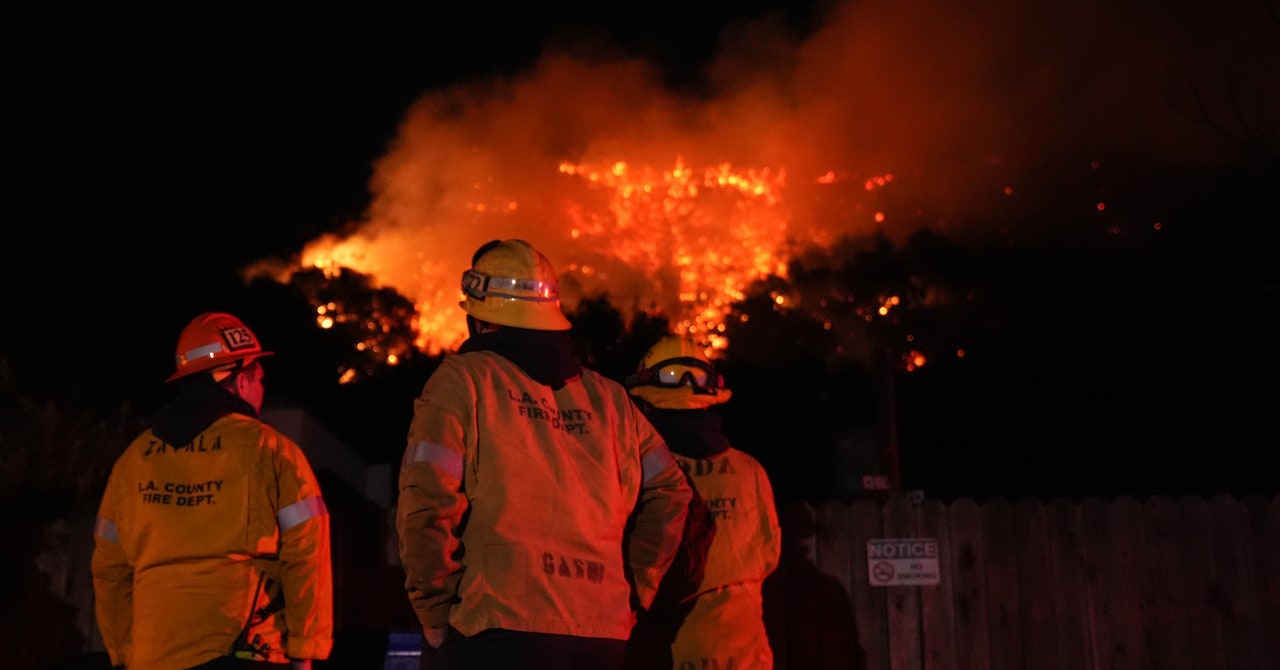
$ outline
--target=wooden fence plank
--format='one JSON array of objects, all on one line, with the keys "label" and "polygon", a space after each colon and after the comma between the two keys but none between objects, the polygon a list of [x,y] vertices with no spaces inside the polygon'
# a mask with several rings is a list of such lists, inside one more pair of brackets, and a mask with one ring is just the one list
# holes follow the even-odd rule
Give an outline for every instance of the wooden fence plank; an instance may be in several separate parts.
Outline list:
[{"label": "wooden fence plank", "polygon": [[924,648],[923,652],[924,670],[952,670],[958,666],[954,633],[954,580],[948,568],[952,563],[948,511],[946,506],[935,500],[925,500],[917,509],[919,531],[922,537],[936,538],[938,548],[939,584],[932,586],[924,586],[920,588],[921,608],[921,624]]},{"label": "wooden fence plank", "polygon": [[1250,535],[1254,540],[1255,562],[1260,590],[1261,609],[1258,616],[1262,626],[1261,634],[1268,643],[1268,661],[1272,667],[1280,666],[1280,498],[1270,498],[1258,495],[1248,496],[1245,502],[1249,517]]},{"label": "wooden fence plank", "polygon": [[860,545],[852,554],[855,573],[853,577],[855,616],[858,632],[859,647],[862,655],[863,666],[869,670],[889,670],[888,595],[885,588],[872,587],[868,579],[868,565],[866,553],[866,539],[883,537],[883,520],[881,504],[869,501],[856,501],[850,511],[850,518],[853,529],[853,536]]},{"label": "wooden fence plank", "polygon": [[1041,502],[1031,499],[1022,499],[1015,505],[1013,518],[1016,555],[1018,560],[1018,579],[1023,637],[1021,653],[1022,667],[1040,669],[1057,668],[1061,665],[1058,646],[1055,587],[1045,506]]},{"label": "wooden fence plank", "polygon": [[1017,536],[1016,511],[1011,503],[1002,499],[995,499],[982,504],[982,520],[987,566],[986,582],[991,634],[991,667],[995,670],[1023,670],[1022,645],[1023,636],[1017,560],[1017,543],[1021,541]]},{"label": "wooden fence plank", "polygon": [[1114,664],[1113,648],[1123,643],[1112,597],[1119,589],[1116,567],[1111,546],[1109,508],[1108,503],[1098,498],[1088,498],[1081,503],[1082,536],[1086,547],[1085,555],[1089,610],[1088,617],[1090,637],[1093,642],[1090,667],[1096,670],[1129,670]]},{"label": "wooden fence plank", "polygon": [[823,576],[831,580],[832,593],[828,596],[828,603],[820,608],[825,633],[819,642],[818,668],[845,668],[855,656],[854,650],[858,639],[857,625],[853,610],[851,581],[858,577],[854,569],[853,557],[859,546],[850,518],[850,508],[843,503],[834,501],[821,504],[816,510],[817,546],[818,567]]},{"label": "wooden fence plank", "polygon": [[1258,616],[1260,609],[1257,599],[1258,585],[1252,560],[1241,560],[1253,554],[1242,507],[1235,499],[1225,495],[1213,496],[1209,503],[1214,569],[1218,579],[1225,647],[1228,667],[1244,669],[1267,669],[1275,667],[1265,664],[1266,644],[1262,639]]},{"label": "wooden fence plank", "polygon": [[1144,635],[1143,614],[1140,597],[1141,574],[1149,568],[1145,564],[1145,533],[1142,504],[1133,496],[1119,496],[1110,505],[1111,538],[1118,579],[1118,590],[1111,596],[1117,600],[1113,611],[1118,615],[1116,621],[1122,642],[1113,649],[1115,654],[1114,667],[1144,670],[1152,668],[1152,661]]},{"label": "wooden fence plank", "polygon": [[1056,593],[1054,602],[1059,662],[1056,670],[1076,670],[1090,667],[1092,658],[1087,620],[1089,610],[1085,572],[1085,562],[1079,506],[1068,499],[1054,499],[1046,509],[1050,549],[1052,558],[1052,578]]},{"label": "wooden fence plank", "polygon": [[961,498],[949,506],[950,534],[950,560],[949,569],[953,584],[957,670],[991,670],[991,636],[987,600],[985,544],[983,537],[981,509],[975,501]]},{"label": "wooden fence plank", "polygon": [[[880,589],[887,591],[890,653],[890,670],[919,670],[923,667],[920,622],[920,586],[887,586]],[[914,505],[907,496],[898,495],[890,498],[884,509],[884,537],[903,538],[919,537]]]},{"label": "wooden fence plank", "polygon": [[1185,496],[1178,501],[1183,528],[1181,535],[1182,547],[1181,556],[1187,596],[1187,613],[1190,629],[1195,632],[1188,641],[1191,652],[1190,664],[1197,670],[1227,670],[1226,653],[1221,619],[1215,603],[1218,591],[1210,546],[1211,524],[1207,501],[1195,496]]},{"label": "wooden fence plank", "polygon": [[1143,537],[1141,506],[1132,497],[1122,497],[1109,504],[1096,498],[1083,502],[1083,523],[1087,545],[1087,573],[1093,577],[1090,587],[1092,637],[1095,642],[1095,667],[1099,670],[1142,670],[1151,667],[1150,657],[1145,651],[1138,591],[1138,557],[1142,555]]},{"label": "wooden fence plank", "polygon": [[1186,575],[1182,563],[1183,544],[1180,540],[1181,523],[1179,509],[1169,497],[1155,496],[1146,501],[1143,506],[1146,546],[1145,558],[1148,567],[1141,572],[1141,600],[1144,626],[1153,666],[1162,670],[1192,670],[1190,640],[1195,631],[1191,626],[1187,604]]}]

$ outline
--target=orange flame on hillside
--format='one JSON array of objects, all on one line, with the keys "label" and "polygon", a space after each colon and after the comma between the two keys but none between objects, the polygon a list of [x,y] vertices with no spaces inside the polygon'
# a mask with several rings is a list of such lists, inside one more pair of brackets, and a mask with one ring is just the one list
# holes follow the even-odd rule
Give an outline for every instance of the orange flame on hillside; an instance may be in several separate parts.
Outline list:
[{"label": "orange flame on hillside", "polygon": [[[545,203],[502,198],[477,187],[464,208],[472,225],[491,232],[481,236],[524,237],[538,245],[559,267],[566,310],[585,297],[604,295],[625,311],[643,310],[668,316],[677,332],[688,334],[714,350],[726,347],[724,319],[752,281],[771,275],[786,276],[789,222],[782,205],[787,173],[777,168],[742,169],[726,163],[695,169],[678,157],[671,168],[634,167],[623,161],[601,166],[563,162],[556,167],[557,194],[538,193],[541,200],[558,200],[562,209],[542,218],[539,229],[522,231],[508,221],[528,209],[545,210]],[[417,347],[433,354],[455,348],[467,336],[460,301],[459,277],[467,265],[474,246],[431,249],[412,246],[390,227],[381,235],[324,236],[304,246],[296,266],[281,269],[278,262],[266,262],[250,270],[251,275],[268,271],[284,282],[293,270],[314,266],[333,278],[346,269],[361,272],[407,296],[417,306]],[[318,306],[317,324],[325,328],[343,319],[343,306],[330,303]]]},{"label": "orange flame on hillside", "polygon": [[[411,338],[398,329],[395,309],[342,304],[332,291],[312,296],[318,324],[369,336],[360,352],[365,360],[389,361],[415,348],[433,355],[456,348],[466,335],[459,280],[475,249],[492,239],[524,238],[544,253],[560,271],[562,305],[571,316],[582,300],[604,297],[626,318],[643,313],[661,316],[712,351],[728,348],[725,319],[757,279],[788,276],[788,263],[808,246],[828,247],[842,236],[881,230],[902,232],[937,214],[921,202],[935,199],[934,184],[949,192],[955,188],[919,165],[917,146],[932,146],[932,124],[914,125],[895,111],[886,121],[863,127],[873,109],[856,92],[884,75],[877,68],[863,68],[847,86],[833,64],[863,62],[807,50],[793,62],[797,72],[769,72],[756,57],[744,59],[745,76],[733,78],[728,59],[718,74],[727,76],[714,96],[694,98],[664,87],[649,63],[628,58],[584,58],[549,49],[534,68],[510,78],[480,81],[422,95],[407,111],[385,153],[373,163],[369,207],[348,230],[311,240],[292,259],[263,261],[246,272],[287,282],[298,271],[319,268],[336,281],[349,269],[413,303],[415,321]],[[807,308],[790,298],[774,305],[778,311]],[[888,173],[899,166],[907,179]]]},{"label": "orange flame on hillside", "polygon": [[[769,16],[725,30],[719,52],[692,88],[670,89],[655,65],[583,44],[551,45],[534,66],[513,75],[426,93],[413,103],[371,174],[369,207],[349,231],[312,240],[293,259],[264,261],[246,272],[287,281],[296,271],[320,268],[338,283],[344,270],[354,270],[414,304],[416,327],[406,335],[404,303],[382,294],[369,305],[343,305],[312,285],[318,325],[368,335],[361,352],[388,364],[416,348],[433,354],[456,347],[466,335],[458,281],[476,247],[494,238],[524,238],[545,253],[562,273],[562,301],[571,314],[579,300],[604,294],[625,315],[659,311],[679,330],[714,348],[725,348],[724,319],[754,279],[788,275],[788,264],[809,246],[829,248],[840,238],[876,232],[901,239],[922,226],[944,236],[981,226],[1000,235],[1032,227],[1059,177],[1076,179],[1081,148],[1104,145],[1098,129],[1112,129],[1135,154],[1217,162],[1219,137],[1202,138],[1188,157],[1189,122],[1178,105],[1151,105],[1187,85],[1181,70],[1161,64],[1171,33],[1146,12],[1108,11],[1106,23],[1130,53],[1156,58],[1126,58],[1103,67],[1077,56],[1075,44],[1099,38],[1097,16],[1065,5],[1045,15],[1010,12],[1004,4],[938,6],[924,23],[915,5],[838,2],[826,5],[803,35]],[[910,310],[895,303],[865,304],[869,296],[795,296],[776,294],[775,310],[801,309],[833,331],[852,320],[890,319]],[[1094,198],[1095,214],[1110,219],[1115,209]],[[924,365],[924,354],[903,359],[907,367]],[[1054,25],[1058,39],[1042,40],[1045,25]],[[1199,36],[1203,21],[1184,26]]]},{"label": "orange flame on hillside", "polygon": [[[606,255],[643,274],[657,297],[667,297],[653,306],[669,315],[678,333],[687,334],[716,348],[724,348],[724,320],[733,302],[741,300],[750,281],[770,275],[786,276],[787,219],[778,209],[786,173],[768,170],[739,170],[726,163],[700,170],[691,169],[679,159],[671,170],[634,169],[622,161],[602,170],[566,163],[559,166],[562,174],[578,177],[607,196],[607,212],[573,209],[570,236],[578,245]],[[586,287],[609,292],[610,275],[572,259],[566,268]]]}]

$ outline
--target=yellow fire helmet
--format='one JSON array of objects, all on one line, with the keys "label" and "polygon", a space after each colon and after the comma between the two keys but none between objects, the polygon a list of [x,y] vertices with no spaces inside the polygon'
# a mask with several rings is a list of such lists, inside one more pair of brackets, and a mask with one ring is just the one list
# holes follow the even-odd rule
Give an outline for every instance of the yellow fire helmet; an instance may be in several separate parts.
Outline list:
[{"label": "yellow fire helmet", "polygon": [[508,239],[485,251],[462,276],[461,287],[465,297],[460,305],[466,313],[480,320],[500,325],[538,330],[561,331],[570,329],[571,325],[561,310],[557,272],[549,260],[524,240]]},{"label": "yellow fire helmet", "polygon": [[175,354],[175,371],[166,381],[171,381],[201,372],[214,371],[220,368],[232,368],[274,353],[263,350],[255,334],[239,319],[229,314],[209,312],[195,317],[180,333]]},{"label": "yellow fire helmet", "polygon": [[636,373],[627,378],[626,385],[630,393],[661,409],[701,409],[728,401],[733,392],[726,388],[724,379],[701,348],[690,339],[669,335],[661,339],[646,352]]}]

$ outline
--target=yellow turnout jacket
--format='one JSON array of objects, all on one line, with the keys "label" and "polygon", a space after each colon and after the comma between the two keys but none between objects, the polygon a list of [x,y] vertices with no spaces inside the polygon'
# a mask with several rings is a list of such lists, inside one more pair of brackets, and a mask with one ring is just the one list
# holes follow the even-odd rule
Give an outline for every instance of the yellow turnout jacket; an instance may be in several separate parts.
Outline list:
[{"label": "yellow turnout jacket", "polygon": [[634,622],[633,606],[648,607],[677,548],[691,492],[664,441],[617,383],[587,369],[558,389],[535,382],[515,364],[488,350],[447,356],[416,399],[400,476],[397,526],[408,595],[424,628],[451,625],[466,636],[491,628],[626,640]]},{"label": "yellow turnout jacket", "polygon": [[672,648],[673,668],[767,669],[773,667],[773,658],[763,622],[762,586],[766,577],[777,568],[781,552],[781,536],[771,485],[762,466],[749,454],[731,447],[706,459],[694,459],[677,454],[676,459],[689,477],[714,530],[703,568],[705,572],[697,591],[685,600],[693,600],[693,606],[676,635]]},{"label": "yellow turnout jacket", "polygon": [[169,445],[147,430],[131,444],[115,464],[100,507],[92,563],[98,623],[112,663],[134,670],[187,668],[231,653],[236,641],[243,656],[280,663],[292,658],[326,658],[332,645],[332,581],[329,554],[329,521],[319,486],[304,455],[294,442],[253,417],[231,413],[216,420],[187,445]]}]

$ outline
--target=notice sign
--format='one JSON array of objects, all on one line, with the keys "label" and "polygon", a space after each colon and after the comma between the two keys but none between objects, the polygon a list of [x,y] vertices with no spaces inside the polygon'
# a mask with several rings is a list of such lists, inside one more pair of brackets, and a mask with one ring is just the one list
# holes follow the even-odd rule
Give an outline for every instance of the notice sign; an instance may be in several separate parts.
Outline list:
[{"label": "notice sign", "polygon": [[867,540],[868,574],[870,586],[900,586],[933,585],[940,582],[937,541],[933,538],[885,538]]}]

